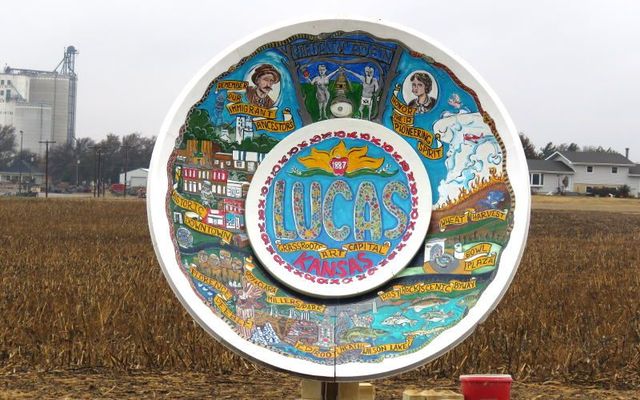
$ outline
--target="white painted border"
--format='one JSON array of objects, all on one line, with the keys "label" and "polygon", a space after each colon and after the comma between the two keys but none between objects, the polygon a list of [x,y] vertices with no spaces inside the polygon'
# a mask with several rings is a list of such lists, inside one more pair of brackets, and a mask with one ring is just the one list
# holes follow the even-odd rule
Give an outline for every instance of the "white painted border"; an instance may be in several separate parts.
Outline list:
[{"label": "white painted border", "polygon": [[339,381],[355,381],[382,377],[406,371],[439,357],[468,337],[497,305],[513,279],[523,252],[528,232],[530,209],[529,177],[526,161],[515,127],[505,108],[484,80],[467,63],[435,41],[416,31],[393,24],[382,24],[381,20],[319,19],[278,26],[272,30],[262,32],[243,42],[234,44],[203,67],[187,85],[171,107],[163,124],[151,159],[147,192],[147,210],[151,235],[155,251],[163,271],[176,295],[195,320],[208,332],[237,353],[270,366],[308,377],[331,380],[334,376],[333,366],[321,366],[314,363],[293,359],[264,349],[241,338],[207,307],[192,289],[176,260],[169,228],[170,220],[166,212],[166,198],[168,194],[167,163],[189,109],[200,100],[213,78],[228,70],[231,66],[263,44],[284,39],[296,33],[318,34],[324,32],[362,30],[379,37],[398,40],[410,49],[427,54],[447,66],[466,85],[476,92],[484,110],[494,119],[498,132],[504,143],[507,155],[507,172],[515,195],[514,224],[509,243],[503,250],[497,275],[467,316],[456,325],[439,336],[422,350],[403,357],[387,359],[380,363],[368,364],[355,363],[335,366],[335,379]]},{"label": "white painted border", "polygon": [[[360,119],[345,118],[321,121],[302,127],[279,142],[263,160],[254,175],[247,194],[245,206],[247,232],[254,252],[263,266],[282,283],[297,291],[313,296],[332,298],[342,298],[370,292],[391,279],[403,269],[423,246],[429,225],[431,215],[432,201],[431,189],[427,172],[415,149],[399,135],[383,125]],[[273,257],[263,244],[257,218],[259,202],[262,198],[260,191],[267,179],[271,174],[272,169],[290,149],[305,140],[309,142],[313,136],[335,131],[366,133],[392,145],[409,165],[414,175],[418,193],[418,207],[420,211],[411,236],[405,246],[390,263],[384,266],[375,265],[379,270],[362,280],[354,279],[351,283],[338,285],[327,284],[323,285],[312,283],[303,277],[294,274],[273,261]],[[381,147],[369,142],[370,147],[376,147],[386,153]],[[271,245],[275,246],[273,238]]]}]

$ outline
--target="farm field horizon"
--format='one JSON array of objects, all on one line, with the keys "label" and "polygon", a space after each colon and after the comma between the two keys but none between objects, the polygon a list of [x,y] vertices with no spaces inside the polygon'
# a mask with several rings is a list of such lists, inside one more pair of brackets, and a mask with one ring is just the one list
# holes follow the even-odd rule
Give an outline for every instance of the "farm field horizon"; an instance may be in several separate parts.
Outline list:
[{"label": "farm field horizon", "polygon": [[556,196],[534,195],[532,198],[532,210],[562,210],[583,211],[616,212],[628,214],[640,214],[640,199],[634,198],[620,198],[598,197],[572,196]]},{"label": "farm field horizon", "polygon": [[[147,227],[145,203],[140,200],[55,199],[0,200],[0,293],[0,398],[31,397],[173,397],[258,398],[251,394],[263,393],[268,398],[297,398],[299,379],[254,365],[222,347],[190,318],[170,289],[155,258]],[[514,398],[638,398],[634,390],[640,383],[640,306],[636,298],[640,290],[640,252],[636,249],[640,234],[640,200],[634,199],[534,196],[530,232],[527,246],[516,277],[500,304],[466,341],[437,360],[411,372],[374,383],[380,398],[399,398],[405,387],[456,387],[458,375],[474,373],[509,373],[515,378]],[[248,379],[261,385],[247,385]]]}]

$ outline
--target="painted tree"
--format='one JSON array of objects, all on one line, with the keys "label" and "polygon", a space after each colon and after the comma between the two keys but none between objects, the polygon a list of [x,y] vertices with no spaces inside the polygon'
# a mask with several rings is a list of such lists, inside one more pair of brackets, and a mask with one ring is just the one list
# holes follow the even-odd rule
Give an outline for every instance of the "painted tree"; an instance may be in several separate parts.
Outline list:
[{"label": "painted tree", "polygon": [[211,121],[209,114],[206,110],[196,108],[189,114],[186,125],[186,131],[184,137],[188,139],[208,140],[215,141],[219,140],[218,136]]}]

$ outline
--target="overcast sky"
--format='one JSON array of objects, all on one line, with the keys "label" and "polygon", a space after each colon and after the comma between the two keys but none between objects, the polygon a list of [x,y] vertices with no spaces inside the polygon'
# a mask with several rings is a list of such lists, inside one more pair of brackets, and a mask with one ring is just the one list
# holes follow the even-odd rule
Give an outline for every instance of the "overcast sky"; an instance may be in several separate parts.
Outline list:
[{"label": "overcast sky", "polygon": [[110,132],[120,135],[136,131],[148,136],[157,134],[167,111],[177,95],[192,77],[207,61],[238,40],[280,23],[300,18],[345,16],[375,18],[413,28],[435,39],[470,63],[492,87],[506,106],[518,129],[528,135],[538,148],[547,143],[575,142],[581,145],[611,147],[623,153],[629,146],[631,160],[640,161],[640,132],[636,132],[636,104],[640,90],[640,1],[469,1],[443,2],[390,0],[286,1],[163,1],[58,1],[13,0],[1,5],[3,35],[0,48],[0,64],[17,68],[53,70],[62,58],[64,46],[73,45],[80,51],[75,64],[79,79],[76,136],[100,139]]}]

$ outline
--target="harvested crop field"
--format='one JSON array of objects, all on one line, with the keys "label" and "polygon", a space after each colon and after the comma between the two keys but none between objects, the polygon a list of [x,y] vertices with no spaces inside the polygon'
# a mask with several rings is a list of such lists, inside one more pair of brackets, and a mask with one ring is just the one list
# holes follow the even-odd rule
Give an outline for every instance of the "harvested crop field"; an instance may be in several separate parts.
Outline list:
[{"label": "harvested crop field", "polygon": [[618,212],[628,214],[640,214],[640,200],[636,198],[620,198],[598,197],[570,196],[553,196],[537,195],[532,197],[532,206],[534,210],[569,210],[592,211],[597,211]]},{"label": "harvested crop field", "polygon": [[[156,261],[147,230],[145,204],[139,200],[0,200],[0,397],[146,398],[173,397],[234,399],[255,398],[296,399],[299,380],[252,365],[218,345],[189,316],[171,292]],[[433,363],[394,379],[377,382],[378,399],[400,398],[404,387],[452,387],[460,373],[510,373],[516,382],[513,398],[630,399],[640,397],[634,390],[640,385],[640,250],[640,212],[534,210],[528,245],[516,278],[500,305],[468,340]]]}]

